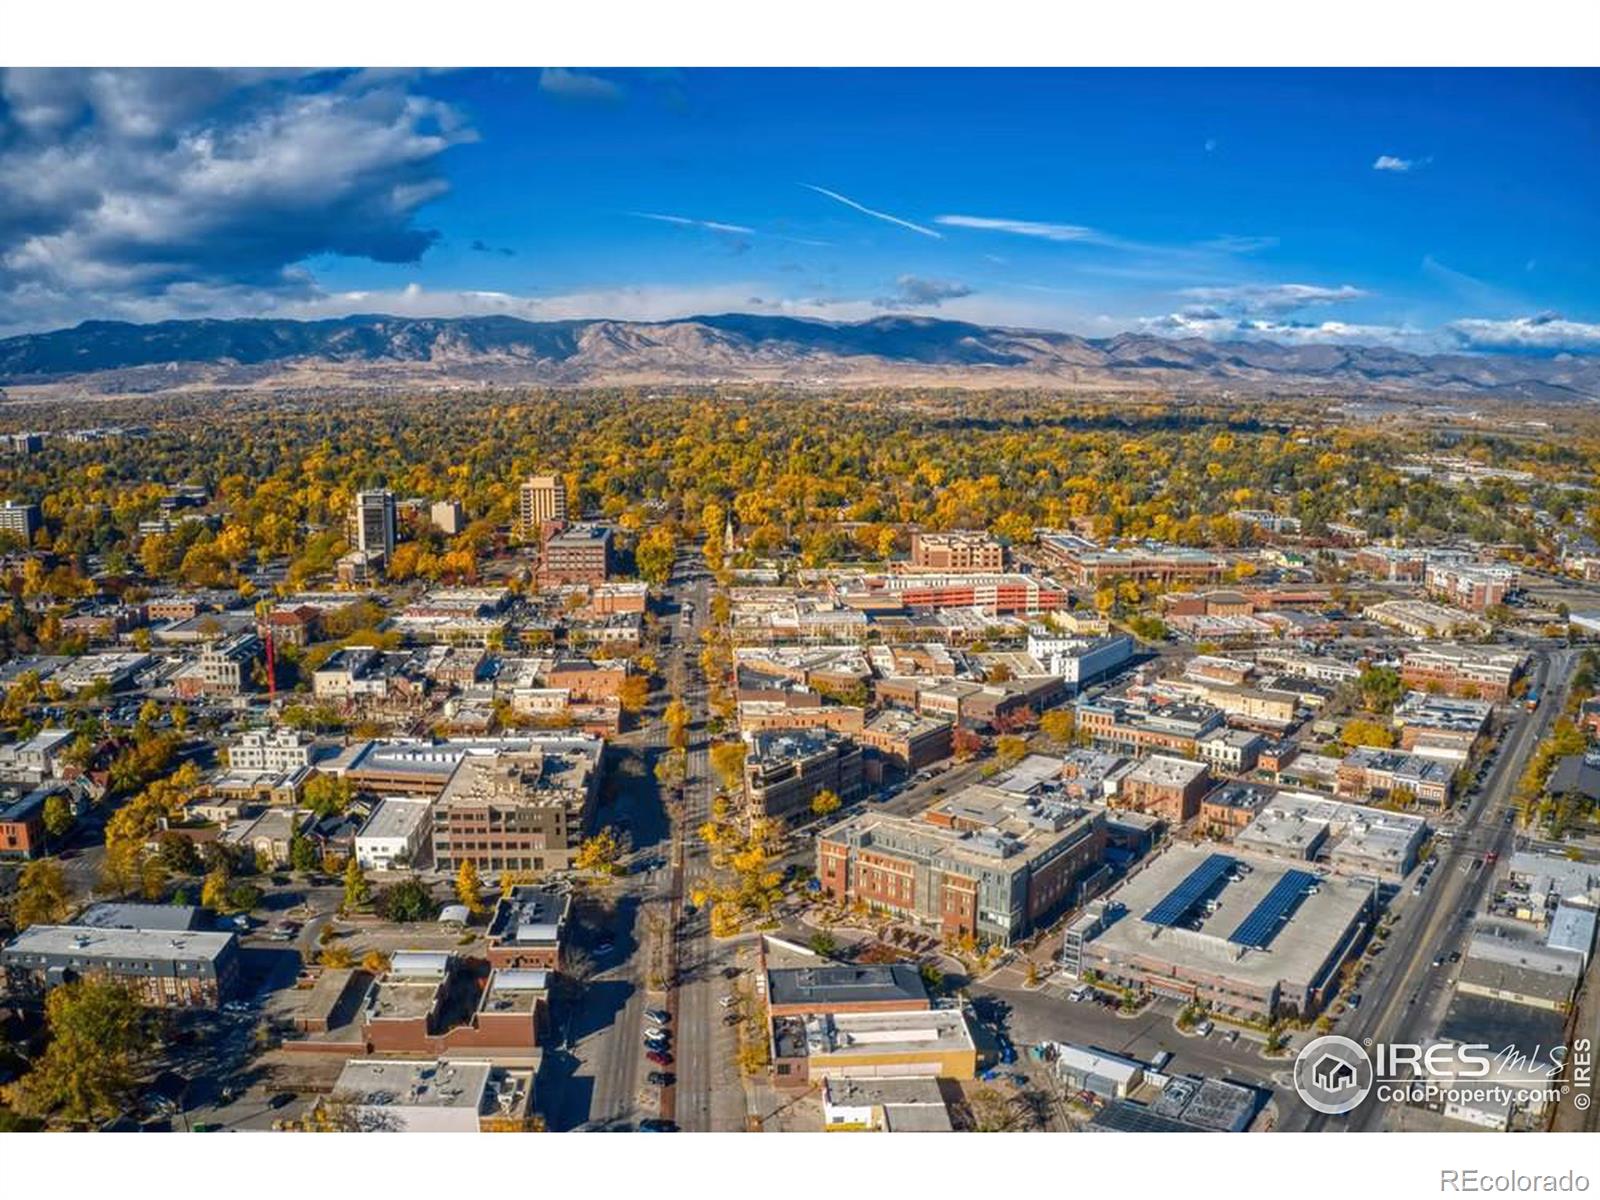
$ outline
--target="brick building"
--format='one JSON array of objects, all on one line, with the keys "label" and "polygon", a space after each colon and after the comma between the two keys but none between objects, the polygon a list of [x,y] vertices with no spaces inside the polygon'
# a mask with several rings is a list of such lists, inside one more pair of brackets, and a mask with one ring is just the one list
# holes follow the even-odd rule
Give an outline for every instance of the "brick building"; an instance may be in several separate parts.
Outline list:
[{"label": "brick building", "polygon": [[953,531],[949,532],[917,532],[912,535],[909,569],[917,571],[997,572],[1003,569],[1004,555],[1001,545],[994,537],[982,531]]},{"label": "brick building", "polygon": [[1073,903],[1085,878],[1101,866],[1106,837],[1103,811],[979,785],[967,789],[916,819],[875,812],[856,815],[817,835],[818,876],[823,890],[840,903],[856,903],[938,931],[942,936],[967,937],[1008,944]]},{"label": "brick building", "polygon": [[1198,814],[1201,800],[1212,784],[1207,763],[1163,755],[1154,755],[1138,765],[1121,780],[1117,801],[1118,806],[1156,815],[1173,825],[1185,823]]}]

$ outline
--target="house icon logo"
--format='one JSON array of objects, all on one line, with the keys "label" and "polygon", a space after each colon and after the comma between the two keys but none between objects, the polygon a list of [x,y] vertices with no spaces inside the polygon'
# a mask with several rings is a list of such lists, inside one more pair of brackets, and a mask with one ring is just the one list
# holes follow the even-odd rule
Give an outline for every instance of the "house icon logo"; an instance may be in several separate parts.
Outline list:
[{"label": "house icon logo", "polygon": [[1356,1077],[1356,1071],[1352,1065],[1330,1052],[1326,1054],[1314,1064],[1311,1070],[1311,1077],[1318,1086],[1329,1091],[1339,1091],[1352,1085]]},{"label": "house icon logo", "polygon": [[1332,1115],[1346,1113],[1357,1107],[1368,1096],[1374,1081],[1374,1071],[1370,1058],[1360,1044],[1346,1037],[1331,1035],[1314,1039],[1301,1050],[1295,1061],[1293,1077],[1296,1090],[1302,1100],[1316,1111]]}]

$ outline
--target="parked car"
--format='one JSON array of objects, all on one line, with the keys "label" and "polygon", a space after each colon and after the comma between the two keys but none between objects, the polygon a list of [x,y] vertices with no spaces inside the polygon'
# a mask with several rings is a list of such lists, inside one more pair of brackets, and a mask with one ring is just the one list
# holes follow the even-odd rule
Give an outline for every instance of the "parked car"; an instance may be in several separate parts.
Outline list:
[{"label": "parked car", "polygon": [[297,1097],[297,1093],[290,1091],[275,1093],[268,1101],[268,1107],[274,1109],[281,1109],[294,1101]]},{"label": "parked car", "polygon": [[719,1005],[725,1009],[730,1008],[739,1003],[739,997],[735,994],[730,993],[722,997],[719,1001]]},{"label": "parked car", "polygon": [[639,1122],[639,1132],[676,1132],[678,1128],[674,1122],[663,1118],[647,1118]]},{"label": "parked car", "polygon": [[660,1071],[650,1071],[647,1076],[647,1082],[653,1086],[664,1087],[671,1086],[675,1079],[673,1073]]},{"label": "parked car", "polygon": [[650,1050],[645,1056],[647,1060],[659,1066],[665,1067],[670,1066],[673,1060],[671,1054],[664,1050]]},{"label": "parked car", "polygon": [[1173,1053],[1168,1050],[1162,1050],[1155,1055],[1151,1061],[1151,1066],[1154,1071],[1162,1071],[1173,1058]]},{"label": "parked car", "polygon": [[646,1019],[657,1024],[668,1024],[671,1020],[671,1014],[665,1010],[661,1009],[650,1009],[645,1012]]}]

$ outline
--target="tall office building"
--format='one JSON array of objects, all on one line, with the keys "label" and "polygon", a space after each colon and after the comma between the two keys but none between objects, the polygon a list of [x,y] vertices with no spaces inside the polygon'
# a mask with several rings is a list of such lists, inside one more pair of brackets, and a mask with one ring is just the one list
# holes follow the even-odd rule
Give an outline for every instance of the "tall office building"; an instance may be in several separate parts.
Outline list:
[{"label": "tall office building", "polygon": [[359,492],[355,498],[351,518],[351,541],[359,551],[370,556],[382,556],[386,562],[392,557],[396,542],[396,508],[393,493],[387,489]]},{"label": "tall office building", "polygon": [[568,515],[566,488],[560,475],[531,475],[521,486],[519,511],[520,525],[524,538],[531,540],[537,538],[545,523],[566,523]]},{"label": "tall office building", "polygon": [[29,541],[40,524],[40,510],[38,505],[7,500],[0,508],[0,532],[12,533],[25,541]]}]

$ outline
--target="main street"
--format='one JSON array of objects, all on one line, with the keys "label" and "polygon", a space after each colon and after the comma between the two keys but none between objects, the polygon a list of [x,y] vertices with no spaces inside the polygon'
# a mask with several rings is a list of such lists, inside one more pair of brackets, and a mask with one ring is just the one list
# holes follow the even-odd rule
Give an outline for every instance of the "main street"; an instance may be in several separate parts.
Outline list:
[{"label": "main street", "polygon": [[723,1023],[717,998],[726,985],[721,972],[733,963],[733,948],[710,937],[708,908],[691,911],[694,884],[712,874],[709,852],[695,832],[709,817],[714,786],[709,762],[708,687],[699,660],[700,634],[709,620],[711,578],[697,552],[687,551],[676,561],[667,591],[672,650],[666,669],[669,695],[682,699],[689,712],[687,761],[682,803],[673,828],[669,935],[673,940],[667,1009],[673,1014],[675,1083],[663,1098],[662,1114],[686,1131],[731,1130],[744,1128],[745,1101],[735,1062],[735,1033]]},{"label": "main street", "polygon": [[[1403,891],[1394,908],[1396,924],[1359,989],[1372,1003],[1346,1014],[1336,1032],[1365,1044],[1421,1040],[1432,1034],[1448,1002],[1451,988],[1447,967],[1434,967],[1435,960],[1465,951],[1474,920],[1495,872],[1488,855],[1505,856],[1516,843],[1515,825],[1506,821],[1514,788],[1538,742],[1561,710],[1578,652],[1560,648],[1539,659],[1535,677],[1541,700],[1534,714],[1514,709],[1489,773],[1472,798],[1452,838],[1436,840],[1438,864],[1422,896],[1409,899]],[[1296,1106],[1287,1125],[1288,1129],[1365,1131],[1382,1127],[1390,1108],[1374,1100],[1348,1115],[1333,1117]]]}]

